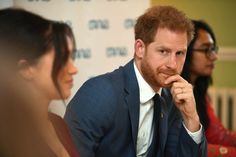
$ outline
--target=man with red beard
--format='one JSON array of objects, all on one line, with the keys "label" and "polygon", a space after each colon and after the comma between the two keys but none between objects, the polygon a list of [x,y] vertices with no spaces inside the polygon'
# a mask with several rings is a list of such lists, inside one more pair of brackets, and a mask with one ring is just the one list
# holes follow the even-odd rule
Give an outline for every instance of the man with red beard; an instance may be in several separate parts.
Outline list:
[{"label": "man with red beard", "polygon": [[134,59],[124,66],[110,73],[95,77],[85,82],[68,105],[67,110],[65,115],[65,119],[72,133],[73,138],[82,157],[169,157],[202,157],[206,156],[206,142],[202,127],[196,109],[192,86],[180,76],[185,60],[188,44],[191,40],[193,35],[193,26],[190,20],[186,17],[184,13],[171,6],[156,6],[149,9],[142,15],[137,20],[135,27],[135,46]]}]

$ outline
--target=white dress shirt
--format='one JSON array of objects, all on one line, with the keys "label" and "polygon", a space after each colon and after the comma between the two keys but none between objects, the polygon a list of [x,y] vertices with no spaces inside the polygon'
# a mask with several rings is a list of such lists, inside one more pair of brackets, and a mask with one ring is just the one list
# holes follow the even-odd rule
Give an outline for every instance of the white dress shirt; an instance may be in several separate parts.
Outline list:
[{"label": "white dress shirt", "polygon": [[[140,110],[139,123],[139,127],[137,141],[137,147],[136,145],[137,151],[137,157],[146,157],[148,148],[150,147],[152,141],[154,128],[153,123],[153,114],[154,110],[153,107],[154,103],[152,98],[156,93],[144,79],[142,76],[134,63],[134,68],[138,83],[139,87],[140,99]],[[202,125],[199,131],[193,133],[191,132],[184,126],[188,133],[193,139],[197,144],[201,142],[202,134]],[[158,92],[159,95],[161,95],[161,88]]]}]

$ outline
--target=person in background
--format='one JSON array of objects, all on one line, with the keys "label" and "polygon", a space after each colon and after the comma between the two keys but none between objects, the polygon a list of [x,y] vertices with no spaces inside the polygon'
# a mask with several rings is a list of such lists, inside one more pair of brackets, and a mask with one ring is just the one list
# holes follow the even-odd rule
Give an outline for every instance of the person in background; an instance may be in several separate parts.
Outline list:
[{"label": "person in background", "polygon": [[[92,78],[85,82],[72,99],[66,109],[65,119],[72,133],[73,138],[82,157],[157,157],[175,157],[179,156],[184,157],[202,157],[206,156],[206,142],[197,112],[191,84],[190,84],[180,76],[184,64],[188,43],[191,41],[193,33],[193,26],[190,19],[187,18],[184,13],[171,6],[154,6],[149,9],[142,15],[137,20],[135,27],[134,59],[124,66],[112,72]],[[166,101],[167,97],[173,97],[173,101]]]},{"label": "person in background", "polygon": [[65,23],[48,20],[38,15],[22,9],[10,8],[0,10],[0,41],[1,75],[0,86],[2,87],[0,93],[1,117],[0,123],[1,127],[0,136],[0,148],[1,156],[19,157],[40,156],[75,157],[79,157],[71,138],[69,131],[62,118],[51,113],[48,113],[48,106],[51,100],[56,99],[60,99],[64,100],[70,96],[73,83],[73,77],[77,72],[77,68],[74,66],[72,57],[75,51],[75,40],[71,28]]},{"label": "person in background", "polygon": [[196,102],[198,114],[199,114],[200,120],[205,129],[206,133],[206,137],[208,142],[208,157],[219,157],[220,155],[224,157],[232,157],[236,156],[236,132],[231,132],[225,128],[217,117],[213,109],[211,100],[207,92],[208,88],[212,83],[212,73],[214,68],[214,64],[217,59],[217,55],[218,49],[216,40],[215,35],[213,31],[209,25],[205,22],[200,20],[192,20],[195,28],[195,35],[193,39],[189,44],[186,59],[183,70],[181,76],[192,84],[194,88],[194,94]]}]

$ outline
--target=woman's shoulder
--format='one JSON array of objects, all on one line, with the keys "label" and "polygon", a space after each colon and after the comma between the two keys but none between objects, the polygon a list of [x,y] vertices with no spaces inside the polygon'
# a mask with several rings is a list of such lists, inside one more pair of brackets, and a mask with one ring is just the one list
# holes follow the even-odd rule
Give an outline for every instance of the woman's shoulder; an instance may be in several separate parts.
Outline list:
[{"label": "woman's shoulder", "polygon": [[54,128],[59,139],[70,155],[72,157],[79,157],[79,154],[74,143],[73,142],[72,137],[68,128],[63,118],[58,115],[57,115],[53,113],[49,112],[49,119],[51,122]]}]

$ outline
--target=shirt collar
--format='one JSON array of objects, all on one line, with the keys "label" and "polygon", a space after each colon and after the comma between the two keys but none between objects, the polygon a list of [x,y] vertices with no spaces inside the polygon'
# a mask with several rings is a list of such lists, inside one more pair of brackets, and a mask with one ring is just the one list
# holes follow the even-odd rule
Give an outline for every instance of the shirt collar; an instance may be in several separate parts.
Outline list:
[{"label": "shirt collar", "polygon": [[[139,87],[140,99],[140,103],[142,104],[148,101],[156,94],[154,90],[151,87],[145,80],[140,73],[134,61],[134,65],[135,75],[136,75]],[[160,88],[160,90],[158,92],[159,96],[160,95],[162,88]]]}]

